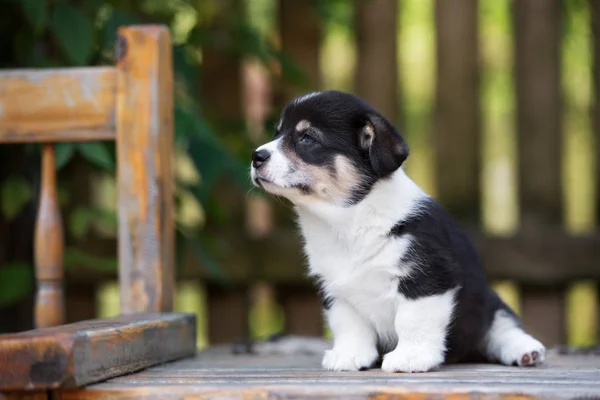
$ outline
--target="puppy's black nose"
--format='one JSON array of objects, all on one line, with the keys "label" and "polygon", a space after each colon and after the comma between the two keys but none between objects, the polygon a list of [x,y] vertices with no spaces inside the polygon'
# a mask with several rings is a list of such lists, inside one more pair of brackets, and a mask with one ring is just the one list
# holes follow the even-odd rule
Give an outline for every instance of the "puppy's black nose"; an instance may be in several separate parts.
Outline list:
[{"label": "puppy's black nose", "polygon": [[252,155],[252,163],[254,167],[254,168],[258,168],[269,159],[271,155],[269,151],[262,149],[264,150],[259,150],[255,151]]}]

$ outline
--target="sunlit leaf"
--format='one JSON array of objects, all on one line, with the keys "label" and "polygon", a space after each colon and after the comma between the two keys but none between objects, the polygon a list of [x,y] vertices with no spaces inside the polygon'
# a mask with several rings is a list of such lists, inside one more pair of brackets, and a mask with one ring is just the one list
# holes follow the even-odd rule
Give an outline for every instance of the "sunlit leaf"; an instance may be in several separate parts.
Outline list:
[{"label": "sunlit leaf", "polygon": [[51,28],[58,41],[61,50],[70,63],[77,65],[84,65],[88,63],[92,55],[94,48],[94,25],[92,20],[86,15],[82,13],[69,4],[59,3],[54,8],[51,18]]},{"label": "sunlit leaf", "polygon": [[16,262],[4,264],[0,268],[0,307],[5,307],[18,302],[30,293],[31,293],[34,287],[34,275],[32,266],[26,263]]},{"label": "sunlit leaf", "polygon": [[75,148],[75,144],[71,143],[59,143],[55,145],[55,151],[56,169],[59,170],[63,168],[71,159],[74,153]]},{"label": "sunlit leaf", "polygon": [[1,207],[3,215],[9,220],[11,220],[16,217],[32,198],[32,191],[30,185],[22,178],[14,176],[10,176],[0,183],[1,187]]},{"label": "sunlit leaf", "polygon": [[114,171],[114,162],[112,157],[110,153],[106,147],[103,142],[88,142],[86,143],[78,143],[78,149],[81,155],[88,161],[96,166],[108,171]]}]

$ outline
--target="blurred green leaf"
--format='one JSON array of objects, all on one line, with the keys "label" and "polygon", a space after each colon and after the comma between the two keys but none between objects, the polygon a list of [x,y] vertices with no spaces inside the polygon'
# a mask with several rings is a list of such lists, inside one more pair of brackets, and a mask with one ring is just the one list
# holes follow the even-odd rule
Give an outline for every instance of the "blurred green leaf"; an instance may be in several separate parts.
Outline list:
[{"label": "blurred green leaf", "polygon": [[88,161],[94,165],[108,171],[114,171],[114,162],[112,157],[110,153],[106,147],[103,142],[88,142],[86,143],[78,143],[78,149],[81,155]]},{"label": "blurred green leaf", "polygon": [[0,266],[0,307],[6,307],[19,301],[32,292],[34,285],[34,277],[33,268],[27,263],[13,262]]},{"label": "blurred green leaf", "polygon": [[92,207],[80,206],[75,208],[69,216],[69,228],[71,233],[76,237],[83,237],[90,229],[93,224],[100,223],[112,229],[116,229],[116,215],[113,211]]},{"label": "blurred green leaf", "polygon": [[117,31],[120,26],[125,26],[134,24],[138,24],[141,22],[139,17],[122,10],[117,9],[113,9],[110,15],[104,24],[103,29],[103,45],[110,49],[113,49],[115,44],[116,40]]},{"label": "blurred green leaf", "polygon": [[59,3],[54,8],[51,18],[51,24],[52,30],[64,55],[70,63],[80,66],[88,63],[92,55],[94,48],[94,25],[92,20],[87,16],[69,4]]},{"label": "blurred green leaf", "polygon": [[17,216],[25,206],[32,198],[32,191],[30,185],[22,178],[15,176],[10,176],[1,183],[1,207],[3,215],[9,220],[11,220]]},{"label": "blurred green leaf", "polygon": [[24,14],[27,19],[34,29],[35,33],[40,33],[45,27],[47,21],[48,11],[48,0],[19,0]]},{"label": "blurred green leaf", "polygon": [[59,143],[55,145],[56,156],[55,154],[56,165],[56,169],[59,170],[63,168],[71,159],[74,153],[75,147],[75,143]]},{"label": "blurred green leaf", "polygon": [[76,265],[92,269],[103,272],[116,272],[118,264],[116,258],[108,258],[96,256],[72,247],[67,247],[65,250],[64,259],[65,269],[69,269]]}]

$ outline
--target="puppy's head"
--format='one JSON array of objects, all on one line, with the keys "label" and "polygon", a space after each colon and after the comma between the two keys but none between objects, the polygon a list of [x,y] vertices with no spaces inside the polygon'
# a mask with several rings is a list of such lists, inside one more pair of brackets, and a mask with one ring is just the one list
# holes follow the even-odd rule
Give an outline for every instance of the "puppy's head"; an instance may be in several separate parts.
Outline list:
[{"label": "puppy's head", "polygon": [[344,206],[356,204],[363,199],[378,180],[387,178],[403,164],[409,153],[406,143],[390,122],[359,97],[346,93],[334,91],[312,93],[295,99],[283,109],[273,140],[259,147],[252,155],[251,176],[254,184],[273,194],[285,197],[297,204],[304,204],[317,200]]}]

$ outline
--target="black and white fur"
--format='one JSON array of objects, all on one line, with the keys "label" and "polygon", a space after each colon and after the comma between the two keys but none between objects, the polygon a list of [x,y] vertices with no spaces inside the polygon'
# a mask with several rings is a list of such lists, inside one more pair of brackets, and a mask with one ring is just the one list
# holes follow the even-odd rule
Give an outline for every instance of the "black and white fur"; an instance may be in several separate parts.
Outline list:
[{"label": "black and white fur", "polygon": [[322,363],[324,369],[338,371],[355,371],[373,367],[379,361],[383,370],[390,372],[425,372],[447,363],[469,361],[487,361],[520,366],[537,365],[545,359],[545,346],[524,331],[517,317],[488,286],[478,257],[468,238],[438,203],[408,177],[402,168],[410,152],[403,138],[386,118],[357,96],[335,91],[313,93],[297,98],[285,107],[273,140],[254,151],[251,174],[254,184],[273,194],[287,198],[294,204],[305,245],[310,274],[319,280],[326,316],[333,335],[333,348],[326,351]]}]

